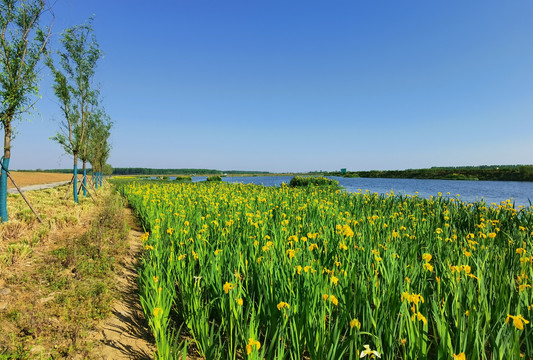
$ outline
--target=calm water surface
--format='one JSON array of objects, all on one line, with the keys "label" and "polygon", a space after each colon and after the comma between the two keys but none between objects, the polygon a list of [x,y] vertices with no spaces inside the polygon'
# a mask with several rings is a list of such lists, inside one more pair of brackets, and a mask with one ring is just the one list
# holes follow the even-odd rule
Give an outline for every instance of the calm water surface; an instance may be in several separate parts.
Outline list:
[{"label": "calm water surface", "polygon": [[[489,204],[494,203],[499,204],[509,198],[517,206],[529,206],[533,199],[533,182],[492,181],[443,180],[396,179],[355,178],[329,177],[336,180],[349,192],[367,191],[383,194],[388,193],[392,190],[396,194],[408,194],[426,198],[437,196],[440,191],[443,196],[456,197],[464,201],[471,202],[484,200]],[[256,177],[224,177],[223,181],[231,183],[256,184],[262,184],[266,186],[279,186],[284,182],[288,184],[293,176],[258,176]],[[193,177],[193,181],[203,181],[207,177]]]}]

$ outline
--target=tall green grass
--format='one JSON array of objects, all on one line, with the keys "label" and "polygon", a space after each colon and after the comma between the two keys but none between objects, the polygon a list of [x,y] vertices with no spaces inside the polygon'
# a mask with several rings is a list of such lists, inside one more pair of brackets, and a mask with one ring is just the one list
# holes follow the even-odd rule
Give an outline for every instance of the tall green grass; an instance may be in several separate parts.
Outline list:
[{"label": "tall green grass", "polygon": [[211,183],[154,185],[135,183],[122,187],[122,192],[150,230],[142,238],[146,251],[140,276],[141,300],[156,339],[159,359],[178,357],[177,330],[181,325],[192,338],[198,353],[208,359],[302,359],[358,359],[366,345],[385,359],[448,359],[465,356],[469,359],[506,359],[533,356],[533,335],[529,321],[533,318],[532,217],[531,208],[516,209],[509,201],[492,208],[481,202],[467,203],[438,196],[426,200],[416,197],[363,193],[351,194],[330,188],[310,187],[293,188]]}]

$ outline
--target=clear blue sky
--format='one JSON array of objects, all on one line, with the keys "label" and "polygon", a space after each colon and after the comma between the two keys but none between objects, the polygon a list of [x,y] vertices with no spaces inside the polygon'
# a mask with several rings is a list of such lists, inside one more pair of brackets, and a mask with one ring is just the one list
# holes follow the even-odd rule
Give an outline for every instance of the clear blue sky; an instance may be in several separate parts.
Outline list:
[{"label": "clear blue sky", "polygon": [[[61,31],[95,15],[94,30],[105,56],[98,65],[96,81],[101,85],[105,108],[114,122],[111,141],[113,148],[109,163],[115,167],[200,168],[281,171],[400,169],[439,166],[533,163],[533,0],[479,1],[256,0],[168,0],[152,2],[132,0],[56,0],[53,47],[57,50]],[[61,115],[51,88],[50,73],[42,66],[41,99],[36,106],[38,111],[15,125],[18,132],[13,144],[11,163],[12,169],[69,168],[73,163],[57,144],[48,139],[56,133]]]}]

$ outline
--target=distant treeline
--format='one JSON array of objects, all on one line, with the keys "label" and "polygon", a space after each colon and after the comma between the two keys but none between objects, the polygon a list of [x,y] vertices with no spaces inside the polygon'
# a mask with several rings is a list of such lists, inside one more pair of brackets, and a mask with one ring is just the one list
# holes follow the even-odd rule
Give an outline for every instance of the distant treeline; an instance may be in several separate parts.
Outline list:
[{"label": "distant treeline", "polygon": [[210,169],[165,169],[143,168],[113,168],[113,175],[194,175],[210,175],[217,174],[221,175],[226,174],[268,174],[268,172],[254,171],[229,170],[225,171]]},{"label": "distant treeline", "polygon": [[[194,175],[208,175],[217,174],[221,175],[226,174],[269,174],[269,172],[263,171],[253,171],[231,170],[224,171],[211,169],[165,169],[143,168],[112,168],[112,175]],[[39,172],[62,173],[72,173],[72,169],[48,169],[46,170],[38,169],[36,170],[18,170],[16,171],[26,172],[35,171]],[[86,171],[90,172],[91,168]]]},{"label": "distant treeline", "polygon": [[460,180],[484,180],[507,181],[533,181],[533,165],[494,165],[488,166],[451,167],[434,167],[426,169],[388,170],[356,171],[343,174],[339,172],[328,173],[328,175],[350,177],[375,178],[393,178],[416,179],[437,179]]}]

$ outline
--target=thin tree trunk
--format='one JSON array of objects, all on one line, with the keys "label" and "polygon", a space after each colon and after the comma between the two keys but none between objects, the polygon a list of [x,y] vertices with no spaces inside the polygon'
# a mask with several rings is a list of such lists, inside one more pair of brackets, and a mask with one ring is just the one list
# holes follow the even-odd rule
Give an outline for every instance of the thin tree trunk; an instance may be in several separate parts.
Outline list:
[{"label": "thin tree trunk", "polygon": [[[95,191],[94,176],[94,167],[92,167],[91,174],[90,178],[89,176],[88,179],[88,185],[89,183],[88,189]],[[97,196],[96,192],[95,193]]]},{"label": "thin tree trunk", "polygon": [[78,158],[77,154],[74,154],[74,160],[73,171],[74,175],[73,188],[74,201],[77,203],[79,203],[77,190],[78,189],[78,185],[77,163]]},{"label": "thin tree trunk", "polygon": [[12,135],[11,120],[8,116],[4,123],[5,136],[4,137],[4,155],[2,161],[2,166],[0,178],[0,217],[2,222],[8,222],[7,201],[7,172],[9,168],[10,154],[10,146]]},{"label": "thin tree trunk", "polygon": [[87,192],[86,171],[86,160],[83,160],[83,178],[82,182],[83,186],[83,194],[85,198],[87,196]]}]

